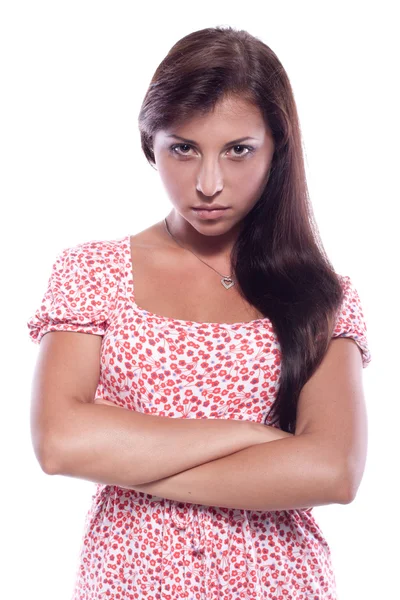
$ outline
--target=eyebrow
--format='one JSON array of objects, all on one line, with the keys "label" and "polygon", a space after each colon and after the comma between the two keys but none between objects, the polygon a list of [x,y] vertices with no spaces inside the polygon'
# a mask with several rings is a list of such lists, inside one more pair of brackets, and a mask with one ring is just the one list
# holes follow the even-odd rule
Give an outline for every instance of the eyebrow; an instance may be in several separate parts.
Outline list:
[{"label": "eyebrow", "polygon": [[[232,145],[241,143],[242,142],[246,140],[253,140],[258,141],[257,138],[256,138],[248,136],[233,140],[225,144],[224,147],[225,148]],[[198,144],[195,141],[190,139],[184,138],[175,134],[169,134],[165,137],[171,138],[169,137],[173,137],[178,139],[186,143],[196,145]]]}]

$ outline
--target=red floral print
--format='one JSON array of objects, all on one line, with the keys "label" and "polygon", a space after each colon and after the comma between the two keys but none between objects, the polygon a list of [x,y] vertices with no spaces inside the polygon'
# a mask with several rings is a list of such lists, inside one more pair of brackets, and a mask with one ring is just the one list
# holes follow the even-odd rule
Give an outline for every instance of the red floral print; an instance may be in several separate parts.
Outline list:
[{"label": "red floral print", "polygon": [[[46,291],[39,308],[27,323],[31,339],[37,344],[48,331],[76,331],[102,336],[101,373],[96,395],[131,410],[175,418],[212,418],[266,421],[278,391],[281,359],[280,347],[268,317],[243,323],[201,323],[164,317],[141,308],[135,303],[129,235],[113,241],[89,241],[61,251],[54,262]],[[86,517],[72,600],[183,600],[336,600],[335,579],[329,548],[311,510],[255,511],[182,503],[111,485],[97,484]],[[344,291],[344,301],[338,313],[333,336],[352,337],[361,350],[363,368],[371,361],[366,335],[367,331],[359,296],[349,276],[340,276]]]}]

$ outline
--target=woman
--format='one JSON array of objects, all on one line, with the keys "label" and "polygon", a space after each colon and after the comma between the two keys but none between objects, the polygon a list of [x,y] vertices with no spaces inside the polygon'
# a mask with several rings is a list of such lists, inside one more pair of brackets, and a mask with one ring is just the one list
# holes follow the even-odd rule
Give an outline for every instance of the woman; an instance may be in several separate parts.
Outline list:
[{"label": "woman", "polygon": [[329,546],[312,514],[312,506],[352,502],[360,483],[366,459],[367,433],[361,370],[371,361],[360,298],[349,276],[337,275],[324,251],[308,198],[298,117],[288,77],[272,49],[245,31],[219,27],[195,31],[177,42],[156,70],[138,115],[143,150],[148,162],[158,170],[173,207],[165,219],[138,233],[115,240],[86,242],[62,251],[56,258],[43,301],[28,323],[31,339],[41,345],[34,379],[32,403],[32,434],[36,454],[44,471],[96,481],[96,489],[87,515],[73,600],[146,598],[150,600],[197,599],[336,599],[335,579]]}]

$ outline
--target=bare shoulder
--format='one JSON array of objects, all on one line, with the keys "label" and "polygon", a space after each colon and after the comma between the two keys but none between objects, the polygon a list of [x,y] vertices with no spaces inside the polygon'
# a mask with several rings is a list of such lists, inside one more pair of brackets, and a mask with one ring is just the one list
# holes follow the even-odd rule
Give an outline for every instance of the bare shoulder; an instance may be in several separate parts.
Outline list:
[{"label": "bare shoulder", "polygon": [[160,249],[174,246],[170,243],[168,235],[165,230],[163,221],[160,221],[147,228],[131,236],[131,246],[137,248],[145,248]]},{"label": "bare shoulder", "polygon": [[130,240],[132,261],[136,272],[136,291],[139,296],[140,281],[142,278],[147,288],[151,279],[155,277],[160,277],[160,271],[164,273],[167,278],[173,276],[181,278],[183,271],[187,268],[186,263],[190,258],[190,254],[184,250],[170,239],[167,232],[165,231],[163,221],[161,221],[131,236]]}]

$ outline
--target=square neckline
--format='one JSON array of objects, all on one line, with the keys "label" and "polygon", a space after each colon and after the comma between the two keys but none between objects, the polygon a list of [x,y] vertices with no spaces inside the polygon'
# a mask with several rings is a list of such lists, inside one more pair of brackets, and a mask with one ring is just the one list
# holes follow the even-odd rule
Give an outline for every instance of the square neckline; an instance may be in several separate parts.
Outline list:
[{"label": "square neckline", "polygon": [[251,320],[251,321],[229,323],[217,322],[202,322],[172,318],[149,311],[137,305],[135,299],[133,269],[133,259],[131,251],[131,235],[127,234],[123,239],[125,249],[127,254],[126,277],[127,284],[131,287],[132,292],[129,296],[134,309],[138,313],[140,313],[153,320],[164,321],[181,326],[196,327],[212,327],[210,328],[227,327],[237,328],[244,327],[252,327],[259,324],[271,326],[270,318],[266,317]]}]

